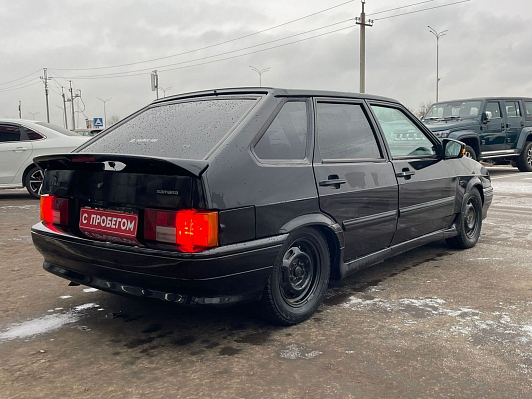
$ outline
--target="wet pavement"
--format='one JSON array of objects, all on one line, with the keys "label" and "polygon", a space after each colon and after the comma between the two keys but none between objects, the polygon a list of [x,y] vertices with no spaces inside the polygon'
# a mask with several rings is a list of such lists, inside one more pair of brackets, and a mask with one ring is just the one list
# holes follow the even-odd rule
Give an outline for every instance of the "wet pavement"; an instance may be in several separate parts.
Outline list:
[{"label": "wet pavement", "polygon": [[413,398],[453,397],[466,398],[532,398],[532,173],[521,173],[512,168],[490,168],[496,194],[478,246],[466,251],[453,251],[443,242],[434,243],[389,260],[341,281],[332,282],[323,305],[311,320],[290,328],[272,327],[257,317],[253,304],[225,309],[189,309],[158,302],[137,300],[118,296],[81,286],[69,287],[68,282],[42,271],[42,259],[31,243],[29,228],[39,219],[38,203],[21,190],[0,191],[0,272],[2,276],[0,295],[0,398],[93,398],[240,397],[244,398],[275,397],[310,398],[318,397]]}]

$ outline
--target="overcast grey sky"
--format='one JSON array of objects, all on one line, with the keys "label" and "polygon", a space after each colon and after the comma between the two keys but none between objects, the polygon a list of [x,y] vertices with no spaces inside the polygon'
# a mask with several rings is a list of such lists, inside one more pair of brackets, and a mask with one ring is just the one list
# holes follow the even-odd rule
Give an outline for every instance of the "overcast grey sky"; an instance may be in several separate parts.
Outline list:
[{"label": "overcast grey sky", "polygon": [[[213,45],[259,31],[343,3],[348,0],[196,0],[192,1],[174,0],[0,0],[0,117],[18,117],[18,101],[22,100],[22,117],[31,119],[30,112],[39,112],[35,119],[45,120],[44,85],[37,80],[46,66],[55,79],[51,81],[50,104],[51,122],[63,126],[60,91],[70,78],[76,89],[80,89],[86,106],[85,115],[90,118],[103,116],[103,107],[96,97],[113,98],[107,105],[107,116],[116,115],[123,118],[156,98],[150,87],[150,70],[159,69],[160,88],[170,87],[166,95],[205,89],[258,85],[258,75],[248,67],[271,68],[263,77],[263,86],[353,91],[359,90],[359,28],[355,27],[262,52],[248,53],[351,26],[350,21],[262,46],[258,45],[354,18],[360,13],[360,0],[352,2],[294,23],[218,46]],[[474,0],[462,4],[376,21],[373,27],[367,29],[367,93],[396,98],[415,111],[421,103],[435,98],[436,61],[436,41],[426,25],[450,32],[440,40],[440,100],[487,95],[532,96],[532,2],[528,0]],[[423,1],[418,0],[366,0],[366,10],[368,14]],[[451,3],[459,0],[434,0],[416,6],[370,16],[376,19]],[[105,69],[73,70],[126,64],[175,55],[186,52],[182,55],[124,67]],[[94,75],[117,73],[137,70],[137,76],[94,79]],[[217,62],[212,61],[235,56],[239,57]],[[213,46],[205,50],[191,51],[207,46]],[[7,83],[30,74],[27,78]],[[189,65],[211,62],[200,66]]]}]

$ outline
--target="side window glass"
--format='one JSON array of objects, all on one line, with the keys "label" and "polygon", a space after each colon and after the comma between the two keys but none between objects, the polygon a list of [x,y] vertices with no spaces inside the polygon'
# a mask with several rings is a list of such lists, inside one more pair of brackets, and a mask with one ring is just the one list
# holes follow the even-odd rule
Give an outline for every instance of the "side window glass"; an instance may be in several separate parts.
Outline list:
[{"label": "side window glass", "polygon": [[265,160],[305,160],[307,144],[307,111],[306,102],[298,102],[289,102],[284,105],[264,134],[255,146],[254,151],[259,158]]},{"label": "side window glass", "polygon": [[525,102],[525,111],[526,117],[527,119],[532,118],[532,102]]},{"label": "side window glass", "polygon": [[509,117],[520,117],[521,115],[520,110],[519,103],[515,101],[511,101],[511,102],[506,101],[505,104],[507,115]]},{"label": "side window glass", "polygon": [[491,119],[494,119],[501,118],[501,111],[499,102],[488,102],[486,106],[486,112],[491,112]]},{"label": "side window glass", "polygon": [[5,142],[21,141],[20,140],[20,131],[18,127],[17,126],[5,125],[0,125],[0,143]]},{"label": "side window glass", "polygon": [[30,140],[38,140],[44,138],[44,136],[32,130],[27,128],[23,128],[24,130],[24,131],[29,139]]},{"label": "side window glass", "polygon": [[418,128],[403,112],[397,109],[383,106],[372,105],[371,107],[381,127],[393,158],[409,156],[433,156],[437,154],[434,144],[426,137],[425,133]]},{"label": "side window glass", "polygon": [[357,104],[346,104],[318,103],[317,108],[317,128],[319,140],[319,149],[323,160],[370,159],[381,159],[382,155],[380,151],[372,128],[361,106]]}]

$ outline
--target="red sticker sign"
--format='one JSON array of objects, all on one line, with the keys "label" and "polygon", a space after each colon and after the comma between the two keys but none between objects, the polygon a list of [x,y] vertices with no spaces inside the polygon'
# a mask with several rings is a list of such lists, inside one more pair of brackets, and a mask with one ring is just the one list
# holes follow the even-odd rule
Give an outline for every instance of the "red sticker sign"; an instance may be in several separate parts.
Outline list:
[{"label": "red sticker sign", "polygon": [[136,235],[138,226],[138,215],[122,212],[98,210],[89,208],[81,208],[80,213],[80,219],[79,228],[88,237],[100,240],[132,245],[139,245],[136,239]]}]

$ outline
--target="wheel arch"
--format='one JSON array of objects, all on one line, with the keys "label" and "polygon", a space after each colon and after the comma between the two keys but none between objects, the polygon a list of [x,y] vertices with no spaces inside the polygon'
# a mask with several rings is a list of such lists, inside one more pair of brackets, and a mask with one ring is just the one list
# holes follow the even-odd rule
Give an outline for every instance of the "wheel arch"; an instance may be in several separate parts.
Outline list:
[{"label": "wheel arch", "polygon": [[521,150],[523,150],[526,142],[532,141],[532,129],[531,127],[527,127],[523,129],[522,129],[517,142],[517,148]]},{"label": "wheel arch", "polygon": [[454,132],[451,134],[452,138],[456,139],[473,148],[477,156],[477,160],[481,154],[479,135],[474,132],[470,131],[463,131],[461,132]]},{"label": "wheel arch", "polygon": [[33,162],[26,166],[22,175],[22,185],[25,185],[25,182],[27,175],[32,168],[38,166]]},{"label": "wheel arch", "polygon": [[331,263],[331,278],[336,279],[340,279],[340,266],[342,262],[342,256],[344,245],[344,238],[343,231],[340,225],[329,216],[319,213],[314,213],[300,216],[293,219],[283,225],[280,229],[279,233],[282,234],[290,233],[302,227],[311,227],[316,229],[322,233],[326,240],[329,248]]}]

